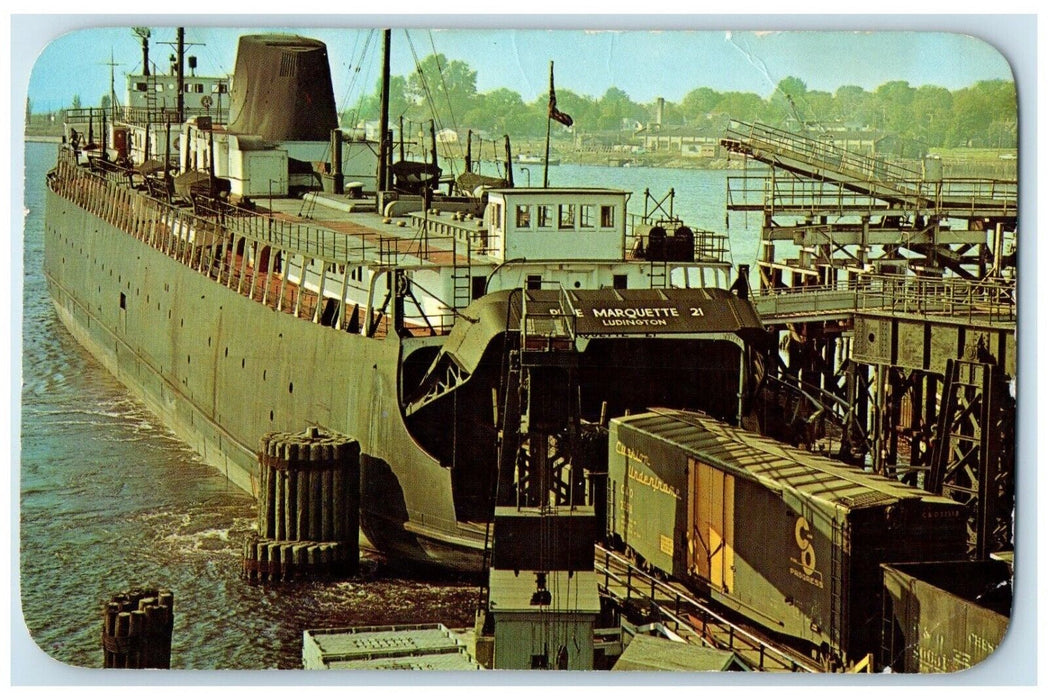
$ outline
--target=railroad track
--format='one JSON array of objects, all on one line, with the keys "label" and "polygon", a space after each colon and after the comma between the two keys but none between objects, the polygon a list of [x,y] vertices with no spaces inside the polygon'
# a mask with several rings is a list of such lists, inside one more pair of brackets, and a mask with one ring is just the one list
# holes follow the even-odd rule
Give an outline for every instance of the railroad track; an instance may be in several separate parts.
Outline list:
[{"label": "railroad track", "polygon": [[768,672],[823,672],[821,668],[805,655],[788,648],[753,629],[731,622],[713,609],[711,605],[677,583],[660,580],[642,571],[622,555],[597,545],[595,549],[595,571],[604,577],[600,584],[603,593],[621,603],[631,600],[641,600],[656,610],[672,631],[688,643],[733,651],[753,669]]}]

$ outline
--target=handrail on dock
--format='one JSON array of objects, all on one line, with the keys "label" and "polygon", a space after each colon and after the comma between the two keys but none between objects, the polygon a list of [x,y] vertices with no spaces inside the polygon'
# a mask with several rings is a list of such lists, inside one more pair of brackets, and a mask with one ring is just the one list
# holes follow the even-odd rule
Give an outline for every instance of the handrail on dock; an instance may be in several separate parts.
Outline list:
[{"label": "handrail on dock", "polygon": [[729,140],[736,140],[741,144],[767,147],[780,152],[784,151],[794,154],[806,162],[827,166],[839,172],[847,172],[872,182],[891,182],[921,179],[921,172],[881,159],[855,153],[839,147],[832,143],[803,136],[756,122],[731,121],[726,132]]},{"label": "handrail on dock", "polygon": [[[786,654],[751,632],[731,622],[691,596],[641,571],[626,558],[602,546],[596,545],[595,571],[604,576],[603,590],[609,591],[612,580],[625,587],[627,599],[635,592],[644,595],[651,602],[659,606],[661,612],[673,623],[678,631],[682,626],[690,628],[705,645],[710,645],[704,635],[705,629],[696,629],[682,618],[681,607],[686,605],[701,613],[703,626],[714,623],[730,631],[728,644],[730,649],[735,650],[737,641],[743,641],[759,651],[758,670],[764,670],[765,658],[772,658],[791,671],[818,672],[817,667]],[[657,592],[674,601],[674,609],[670,610],[656,602]],[[625,580],[612,571],[612,562],[626,569]],[[643,584],[646,591],[638,584]]]},{"label": "handrail on dock", "polygon": [[[728,148],[774,166],[783,166],[783,158],[794,161],[792,168],[785,168],[807,178],[817,177],[817,181],[805,181],[801,187],[812,189],[797,192],[792,184],[781,190],[779,182],[795,180],[797,176],[762,173],[760,177],[767,183],[760,190],[764,205],[772,212],[775,208],[792,209],[798,206],[825,207],[832,203],[829,198],[848,199],[847,195],[834,191],[844,189],[875,201],[902,203],[906,209],[947,213],[959,215],[967,211],[973,216],[995,215],[1009,217],[1016,215],[1017,181],[988,178],[943,178],[897,164],[882,158],[852,152],[825,141],[788,132],[758,123],[730,122],[722,143]],[[736,204],[731,185],[742,178],[729,178],[729,208],[752,208],[758,203],[748,199],[759,190],[743,188],[743,201]]]},{"label": "handrail on dock", "polygon": [[759,307],[763,300],[782,298],[801,300],[807,296],[811,301],[812,312],[831,310],[821,307],[817,300],[821,297],[838,296],[843,292],[853,293],[853,301],[843,306],[837,304],[831,309],[839,312],[850,307],[856,311],[888,310],[897,313],[943,315],[974,320],[977,316],[995,322],[1014,322],[1016,317],[1016,287],[1015,280],[995,277],[973,280],[951,277],[928,277],[917,275],[863,274],[831,284],[756,289],[754,300]]}]

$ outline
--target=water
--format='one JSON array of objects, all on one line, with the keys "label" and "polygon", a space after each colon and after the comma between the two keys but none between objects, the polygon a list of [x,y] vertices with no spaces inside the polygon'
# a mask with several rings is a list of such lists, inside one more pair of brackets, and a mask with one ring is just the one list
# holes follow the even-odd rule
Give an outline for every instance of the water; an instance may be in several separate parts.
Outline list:
[{"label": "water", "polygon": [[[377,557],[368,560],[363,578],[346,582],[253,586],[240,578],[241,543],[252,530],[255,516],[254,500],[226,482],[182,444],[72,339],[53,313],[42,274],[44,175],[54,160],[54,144],[29,143],[26,152],[26,206],[28,210],[24,242],[23,369],[20,496],[20,576],[24,621],[35,643],[53,659],[79,667],[100,668],[103,662],[99,638],[102,608],[110,596],[133,587],[157,586],[172,589],[175,597],[172,669],[288,669],[300,666],[302,630],[312,628],[439,621],[456,628],[472,625],[476,583],[461,579],[431,580],[400,571]],[[676,190],[675,211],[693,226],[724,232],[724,172],[561,165],[551,169],[551,185],[607,185],[641,193],[646,186],[659,198],[673,186]],[[751,227],[732,239],[734,263],[753,263],[758,236]],[[642,194],[634,194],[632,210],[637,211]],[[530,175],[542,178],[540,165]]]},{"label": "water", "polygon": [[44,176],[54,157],[54,144],[27,144],[26,227],[24,245],[23,371],[20,496],[20,574],[24,622],[36,644],[53,659],[79,667],[101,668],[101,609],[110,596],[133,587],[157,586],[171,589],[176,599],[171,665],[179,669],[283,669],[300,667],[302,630],[311,628],[438,621],[453,627],[471,626],[477,589],[473,581],[455,579],[434,581],[397,571],[377,557],[367,562],[363,579],[336,583],[257,586],[240,579],[242,543],[254,525],[254,500],[229,484],[172,435],[69,335],[52,310],[42,272]]}]

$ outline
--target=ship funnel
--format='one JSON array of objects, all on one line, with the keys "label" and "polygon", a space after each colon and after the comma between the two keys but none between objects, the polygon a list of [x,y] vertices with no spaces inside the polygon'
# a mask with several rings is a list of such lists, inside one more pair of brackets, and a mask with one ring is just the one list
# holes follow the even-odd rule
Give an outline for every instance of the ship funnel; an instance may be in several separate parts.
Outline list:
[{"label": "ship funnel", "polygon": [[298,36],[280,35],[249,35],[240,38],[231,91],[231,120],[227,131],[240,134],[253,134],[272,141],[327,141],[338,123],[326,46],[323,42]]}]

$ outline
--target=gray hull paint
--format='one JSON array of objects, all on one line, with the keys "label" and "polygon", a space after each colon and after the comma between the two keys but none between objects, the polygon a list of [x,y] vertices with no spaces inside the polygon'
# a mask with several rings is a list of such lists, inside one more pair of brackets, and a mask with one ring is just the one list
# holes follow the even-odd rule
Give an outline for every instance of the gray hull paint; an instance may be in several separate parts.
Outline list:
[{"label": "gray hull paint", "polygon": [[404,556],[465,570],[479,570],[484,540],[456,523],[450,473],[419,447],[405,427],[396,396],[402,344],[398,338],[373,339],[318,325],[265,307],[192,270],[49,190],[46,203],[45,272],[57,314],[74,337],[188,444],[239,487],[255,494],[256,452],[261,436],[270,431],[298,431],[315,424],[358,439],[362,448],[362,528],[376,547]]}]

